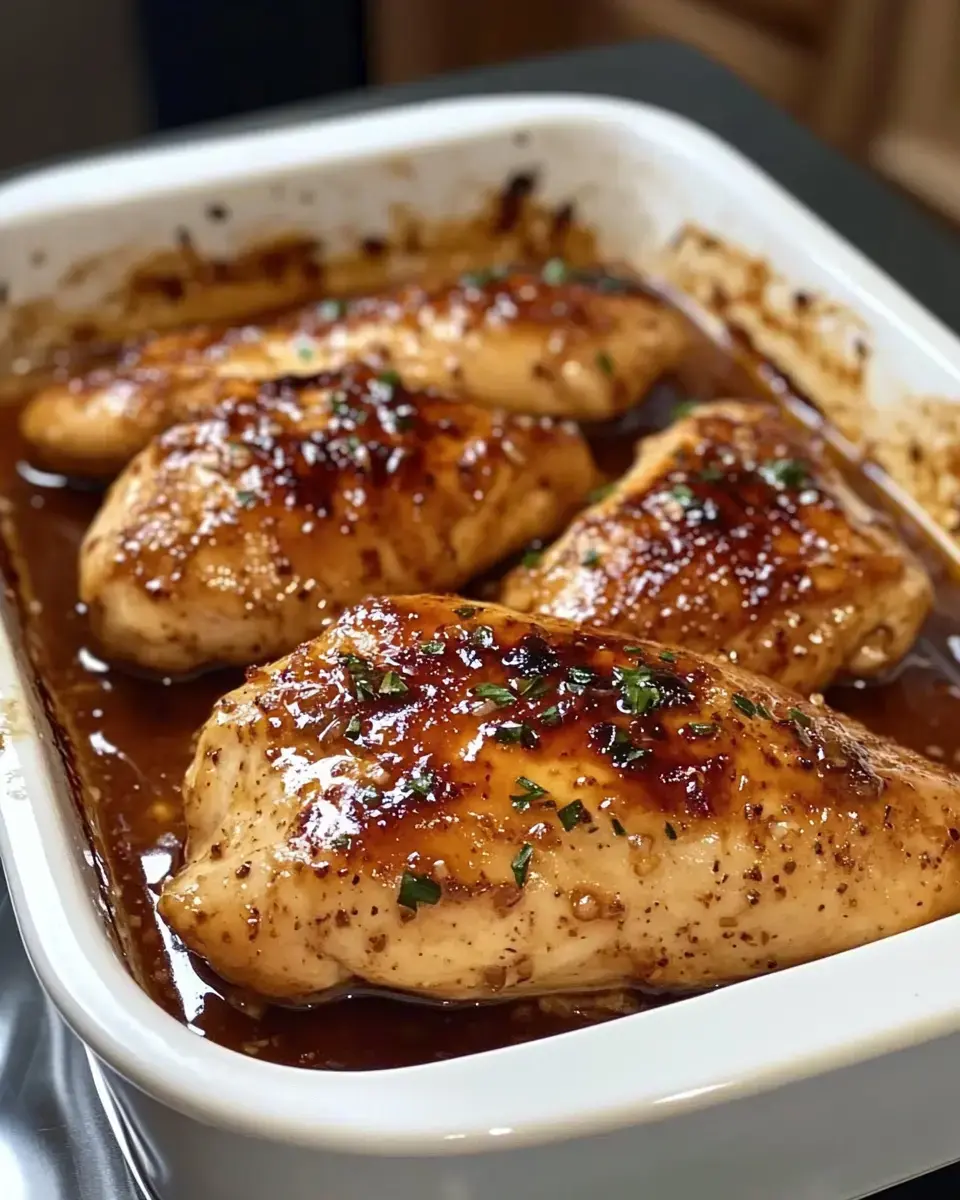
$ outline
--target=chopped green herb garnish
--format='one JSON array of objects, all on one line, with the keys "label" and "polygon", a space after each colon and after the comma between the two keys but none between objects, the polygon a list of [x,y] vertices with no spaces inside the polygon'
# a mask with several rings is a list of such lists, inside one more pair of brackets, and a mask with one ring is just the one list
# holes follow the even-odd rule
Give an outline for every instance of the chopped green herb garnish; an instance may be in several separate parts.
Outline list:
[{"label": "chopped green herb garnish", "polygon": [[692,722],[687,724],[686,729],[696,737],[709,737],[718,731],[718,725],[714,723],[708,723]]},{"label": "chopped green herb garnish", "polygon": [[476,627],[471,636],[471,642],[484,648],[488,648],[492,646],[494,642],[494,632],[492,627],[485,625]]},{"label": "chopped green herb garnish", "polygon": [[724,473],[722,469],[715,465],[708,465],[699,472],[699,478],[706,482],[717,482],[724,478]]},{"label": "chopped green herb garnish", "polygon": [[522,564],[525,568],[532,568],[538,565],[542,558],[544,553],[543,549],[535,548],[531,548],[524,553],[521,560]]},{"label": "chopped green herb garnish", "polygon": [[607,498],[614,490],[616,486],[616,482],[609,482],[594,489],[587,495],[587,502],[590,504],[598,503]]},{"label": "chopped green herb garnish", "polygon": [[603,749],[605,753],[609,754],[615,766],[624,767],[633,762],[642,760],[650,756],[652,752],[649,748],[635,746],[625,729],[617,726],[612,726],[612,733]]},{"label": "chopped green herb garnish", "polygon": [[349,849],[352,840],[350,836],[346,834],[341,834],[333,838],[330,844],[331,848],[340,851]]},{"label": "chopped green herb garnish", "polygon": [[770,486],[788,489],[799,489],[807,482],[809,475],[806,465],[802,461],[793,459],[768,460],[759,467],[760,473],[764,479]]},{"label": "chopped green herb garnish", "polygon": [[606,375],[612,377],[614,373],[614,363],[609,353],[600,350],[596,355],[596,363],[599,369]]},{"label": "chopped green herb garnish", "polygon": [[538,699],[547,693],[551,686],[546,678],[542,676],[535,676],[529,679],[520,679],[512,680],[511,684],[520,696],[529,700]]},{"label": "chopped green herb garnish", "polygon": [[626,830],[620,821],[615,817],[610,820],[611,822],[614,834],[621,837],[626,835]]},{"label": "chopped green herb garnish", "polygon": [[514,808],[520,811],[527,809],[533,801],[546,795],[548,791],[527,777],[521,776],[516,778],[516,783],[523,791],[518,794],[512,794],[510,798]]},{"label": "chopped green herb garnish", "polygon": [[737,708],[748,717],[753,717],[757,715],[757,705],[742,693],[735,693],[732,697],[732,701]]},{"label": "chopped green herb garnish", "polygon": [[317,314],[321,321],[332,322],[338,320],[344,316],[347,310],[347,306],[345,301],[337,299],[328,299],[323,301],[318,305]]},{"label": "chopped green herb garnish", "polygon": [[676,654],[669,650],[664,650],[659,653],[659,660],[669,663],[676,663]]},{"label": "chopped green herb garnish", "polygon": [[455,614],[464,619],[468,619],[474,616],[479,610],[476,606],[463,605],[454,610]]},{"label": "chopped green herb garnish", "polygon": [[331,412],[339,418],[349,420],[356,424],[361,424],[366,421],[368,414],[364,409],[351,407],[347,394],[341,390],[332,394],[331,399]]},{"label": "chopped green herb garnish", "polygon": [[542,723],[549,726],[554,726],[560,724],[561,720],[561,714],[558,706],[552,706],[543,712],[540,716]]},{"label": "chopped green herb garnish", "polygon": [[304,343],[300,343],[297,348],[297,353],[298,357],[301,361],[308,362],[314,358],[315,354],[315,346]]},{"label": "chopped green herb garnish", "polygon": [[695,502],[695,497],[691,488],[685,484],[681,483],[674,486],[670,492],[671,497],[684,507],[688,507]]},{"label": "chopped green herb garnish", "polygon": [[398,904],[415,912],[420,904],[435,905],[441,897],[441,888],[439,884],[428,876],[415,874],[404,870],[401,880],[398,896]]},{"label": "chopped green herb garnish", "polygon": [[765,719],[772,720],[772,714],[768,708],[763,703],[757,702],[756,707],[757,714]]},{"label": "chopped green herb garnish", "polygon": [[595,549],[591,548],[584,553],[581,559],[581,565],[588,567],[596,567],[600,562],[600,553]]},{"label": "chopped green herb garnish", "polygon": [[580,799],[576,799],[557,811],[557,815],[565,831],[569,832],[584,819],[586,811]]},{"label": "chopped green herb garnish", "polygon": [[788,718],[800,727],[807,730],[812,724],[812,719],[800,709],[792,706],[788,711]]},{"label": "chopped green herb garnish", "polygon": [[509,268],[504,266],[495,266],[464,273],[459,280],[461,286],[481,288],[494,281],[504,278],[509,272]]},{"label": "chopped green herb garnish", "polygon": [[435,785],[435,777],[432,771],[427,770],[423,770],[405,780],[407,789],[423,796],[427,796],[431,794]]},{"label": "chopped green herb garnish", "polygon": [[570,689],[578,692],[591,685],[596,680],[596,674],[592,669],[581,666],[571,666],[567,672],[567,682]]},{"label": "chopped green herb garnish", "polygon": [[400,374],[396,370],[388,369],[379,373],[377,377],[377,381],[387,387],[394,388],[401,386],[402,382]]},{"label": "chopped green herb garnish", "polygon": [[393,671],[388,671],[383,676],[378,690],[380,695],[399,695],[408,691],[407,685],[399,674]]},{"label": "chopped green herb garnish", "polygon": [[633,655],[644,655],[644,647],[637,645],[629,645],[623,647],[625,653]]},{"label": "chopped green herb garnish", "polygon": [[525,722],[507,722],[494,729],[494,739],[501,744],[521,744],[528,748],[534,747],[538,740],[535,731]]},{"label": "chopped green herb garnish", "polygon": [[556,286],[564,283],[567,279],[569,274],[569,270],[563,259],[557,258],[551,258],[543,267],[541,271],[541,277],[545,283]]},{"label": "chopped green herb garnish", "polygon": [[516,702],[516,697],[508,688],[492,683],[483,683],[471,688],[471,694],[480,697],[481,699],[493,701],[499,707],[504,707]]},{"label": "chopped green herb garnish", "polygon": [[677,840],[677,833],[674,827],[669,822],[665,822],[665,831],[666,835],[669,840]]},{"label": "chopped green herb garnish", "polygon": [[524,843],[522,847],[513,860],[511,864],[512,869],[517,886],[523,888],[528,878],[529,866],[533,853],[533,846],[528,843]]},{"label": "chopped green herb garnish", "polygon": [[698,407],[699,401],[692,398],[679,403],[674,407],[672,415],[674,420],[679,420],[688,416]]},{"label": "chopped green herb garnish", "polygon": [[349,719],[344,731],[344,735],[348,740],[356,741],[361,734],[361,721],[359,715],[355,714]]},{"label": "chopped green herb garnish", "polygon": [[373,668],[369,661],[353,654],[344,654],[341,659],[349,674],[354,687],[355,696],[359,699],[364,700],[373,698],[376,693],[377,682]]},{"label": "chopped green herb garnish", "polygon": [[641,715],[657,707],[662,702],[662,696],[650,670],[644,667],[631,668],[618,666],[613,669],[614,682],[620,687],[623,706],[627,712],[636,715]]},{"label": "chopped green herb garnish", "polygon": [[241,490],[236,493],[236,499],[238,504],[243,507],[249,507],[256,502],[256,492],[248,490]]},{"label": "chopped green herb garnish", "polygon": [[432,656],[436,656],[442,654],[444,649],[444,643],[438,640],[430,640],[421,644],[420,648],[422,653]]}]

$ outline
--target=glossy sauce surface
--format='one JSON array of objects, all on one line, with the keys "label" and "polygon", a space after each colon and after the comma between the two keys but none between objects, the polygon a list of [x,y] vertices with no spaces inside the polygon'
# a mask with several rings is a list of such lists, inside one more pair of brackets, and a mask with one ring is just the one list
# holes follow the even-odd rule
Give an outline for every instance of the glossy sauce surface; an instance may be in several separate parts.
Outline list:
[{"label": "glossy sauce surface", "polygon": [[[217,698],[240,682],[239,672],[221,672],[186,682],[137,678],[106,667],[92,644],[85,616],[76,599],[76,563],[80,540],[99,503],[99,494],[68,489],[62,480],[25,469],[14,409],[0,411],[0,490],[9,502],[6,529],[19,575],[28,648],[50,691],[82,781],[84,809],[92,826],[108,884],[108,901],[134,974],[159,1003],[202,1036],[273,1061],[327,1069],[365,1069],[403,1065],[475,1052],[551,1034],[617,1014],[623,1004],[521,1001],[483,1006],[428,1006],[386,997],[348,996],[302,1012],[269,1007],[232,991],[184,952],[154,914],[159,883],[180,861],[183,830],[179,786],[192,752],[194,735]],[[833,689],[827,699],[879,732],[949,764],[960,762],[960,601],[951,585],[938,587],[938,606],[915,650],[888,681],[854,682]],[[614,425],[596,430],[591,438],[599,461],[612,476],[629,465],[634,437],[667,423],[679,400],[759,393],[733,363],[704,344],[689,359],[679,376],[656,386],[645,404]],[[628,1008],[645,1007],[671,998],[634,995],[624,999]]]}]

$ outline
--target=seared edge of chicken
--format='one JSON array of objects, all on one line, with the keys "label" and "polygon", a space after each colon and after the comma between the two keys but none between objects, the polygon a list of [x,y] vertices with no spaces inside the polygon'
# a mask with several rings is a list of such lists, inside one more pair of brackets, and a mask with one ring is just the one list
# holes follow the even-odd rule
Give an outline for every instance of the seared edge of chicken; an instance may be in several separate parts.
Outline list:
[{"label": "seared edge of chicken", "polygon": [[599,502],[582,512],[535,564],[518,568],[506,578],[500,595],[512,607],[722,654],[740,665],[807,692],[822,688],[842,669],[860,675],[874,675],[898,661],[911,647],[932,603],[932,586],[923,568],[885,518],[866,506],[827,459],[821,440],[793,426],[768,405],[728,401],[700,406],[660,434],[641,441],[635,465]]},{"label": "seared edge of chicken", "polygon": [[221,663],[247,664],[279,655],[320,630],[345,606],[368,594],[456,588],[534,538],[557,532],[597,479],[588,448],[575,427],[546,418],[509,415],[433,395],[407,393],[394,375],[359,366],[311,380],[222,384],[228,398],[202,420],[173,427],[151,443],[113,484],[80,549],[80,594],[95,632],[108,655],[159,671],[179,673]]},{"label": "seared edge of chicken", "polygon": [[78,474],[113,474],[160,429],[215,405],[221,378],[267,379],[337,369],[356,359],[380,356],[413,388],[431,386],[513,411],[591,419],[601,419],[624,409],[641,396],[658,376],[674,368],[687,344],[687,326],[677,313],[637,289],[612,290],[616,282],[604,277],[546,269],[542,272],[493,270],[465,275],[457,284],[428,292],[414,284],[390,294],[343,303],[328,300],[269,326],[236,328],[224,335],[205,328],[155,339],[127,353],[117,367],[45,389],[26,406],[21,429],[41,465]]},{"label": "seared edge of chicken", "polygon": [[774,684],[686,651],[582,631],[562,620],[525,618],[498,606],[433,595],[366,601],[344,614],[337,626],[277,663],[249,673],[246,684],[220,700],[202,732],[183,788],[189,834],[185,865],[164,887],[159,911],[184,942],[227,979],[287,1003],[306,1001],[337,985],[358,983],[458,1000],[636,985],[681,988],[736,980],[856,946],[956,911],[960,905],[956,842],[960,839],[960,777]]}]

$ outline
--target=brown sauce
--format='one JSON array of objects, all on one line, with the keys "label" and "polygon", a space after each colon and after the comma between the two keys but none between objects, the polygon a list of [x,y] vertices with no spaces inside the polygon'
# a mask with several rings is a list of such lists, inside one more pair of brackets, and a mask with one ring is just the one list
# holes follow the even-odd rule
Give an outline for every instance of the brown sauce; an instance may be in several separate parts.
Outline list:
[{"label": "brown sauce", "polygon": [[[483,1005],[431,1005],[369,994],[341,997],[307,1011],[267,1007],[238,995],[187,954],[154,914],[161,880],[180,862],[184,832],[179,787],[192,750],[192,739],[216,698],[238,682],[240,674],[220,672],[186,682],[137,678],[105,666],[91,644],[84,614],[76,599],[76,565],[81,538],[101,499],[97,492],[70,489],[61,478],[38,474],[22,464],[26,452],[17,432],[17,410],[0,407],[0,492],[8,501],[7,533],[21,588],[22,614],[29,650],[53,700],[56,718],[66,731],[81,782],[83,806],[97,842],[107,883],[107,902],[133,973],[159,1004],[201,1036],[275,1062],[327,1069],[370,1069],[406,1065],[482,1051],[557,1033],[615,1015],[595,1002],[545,1003],[529,1000]],[[953,584],[938,584],[938,607],[910,656],[886,681],[851,681],[831,690],[827,700],[882,734],[947,763],[960,763],[960,596]],[[597,458],[612,476],[628,467],[635,438],[667,423],[680,400],[764,394],[752,375],[703,341],[676,378],[662,381],[628,417],[590,434]],[[634,1011],[679,998],[636,994],[627,999]]]}]

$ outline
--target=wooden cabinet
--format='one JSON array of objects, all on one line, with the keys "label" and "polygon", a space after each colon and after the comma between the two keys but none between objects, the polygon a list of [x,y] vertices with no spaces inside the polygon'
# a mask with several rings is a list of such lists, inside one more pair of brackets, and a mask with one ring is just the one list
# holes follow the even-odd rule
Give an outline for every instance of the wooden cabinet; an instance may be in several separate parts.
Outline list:
[{"label": "wooden cabinet", "polygon": [[374,78],[394,82],[465,66],[506,60],[530,54],[647,36],[669,37],[684,41],[725,64],[776,103],[786,108],[832,143],[877,167],[924,200],[960,221],[960,0],[368,0],[371,61]]}]

